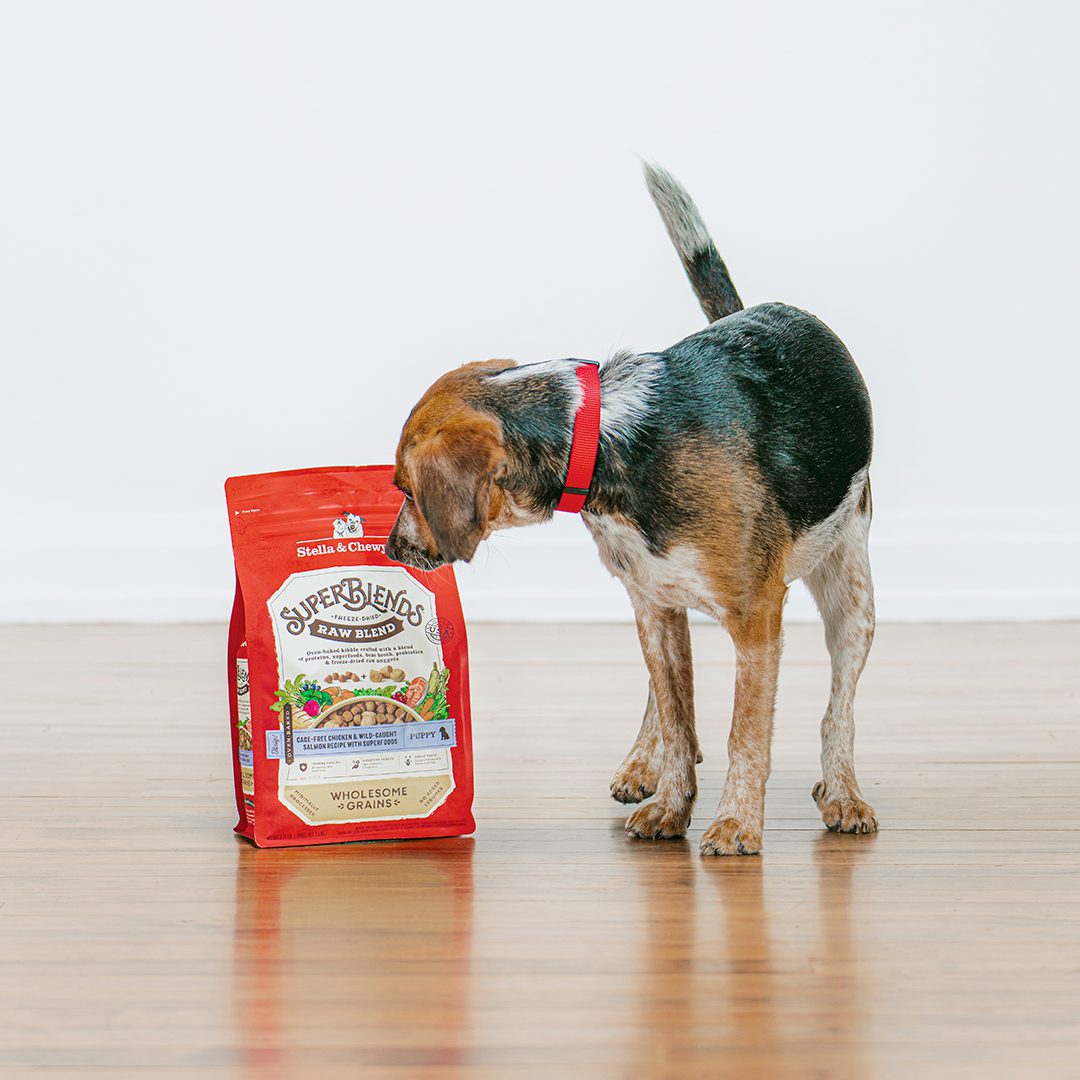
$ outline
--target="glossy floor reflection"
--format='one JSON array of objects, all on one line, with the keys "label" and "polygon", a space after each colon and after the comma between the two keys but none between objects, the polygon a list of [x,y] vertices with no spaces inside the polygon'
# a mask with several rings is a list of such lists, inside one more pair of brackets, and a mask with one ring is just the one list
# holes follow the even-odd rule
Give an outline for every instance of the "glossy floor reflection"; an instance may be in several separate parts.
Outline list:
[{"label": "glossy floor reflection", "polygon": [[[260,851],[233,837],[228,752],[220,695],[222,631],[212,627],[12,628],[0,633],[16,714],[0,758],[0,850],[0,1075],[296,1077],[321,1076],[821,1076],[856,1077],[1068,1075],[1079,1056],[1080,730],[1075,693],[1076,626],[883,627],[861,694],[858,757],[864,787],[884,825],[876,837],[824,833],[808,792],[816,777],[816,729],[828,682],[818,627],[788,631],[763,856],[702,860],[696,848],[720,792],[732,674],[730,648],[711,628],[695,628],[698,709],[705,757],[695,820],[688,840],[645,844],[624,835],[625,810],[606,797],[607,782],[634,733],[646,690],[630,627],[475,628],[473,638],[478,830],[474,838]],[[67,691],[47,674],[59,664],[82,689],[84,722],[72,725]],[[152,710],[125,689],[140,679],[155,687]]]},{"label": "glossy floor reflection", "polygon": [[[473,839],[256,852],[245,845],[237,851],[234,988],[235,1024],[252,1028],[245,1047],[245,1065],[296,1068],[357,1058],[358,1048],[367,1064],[458,1064],[469,997],[473,936]],[[422,1027],[437,1017],[437,1039],[426,1038]],[[455,1032],[455,1048],[447,1048],[446,1031]]]}]

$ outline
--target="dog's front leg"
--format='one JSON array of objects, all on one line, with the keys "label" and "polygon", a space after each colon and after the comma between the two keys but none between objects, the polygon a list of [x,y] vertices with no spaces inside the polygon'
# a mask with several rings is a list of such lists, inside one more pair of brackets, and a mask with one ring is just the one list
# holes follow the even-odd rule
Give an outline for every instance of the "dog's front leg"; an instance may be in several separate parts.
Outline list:
[{"label": "dog's front leg", "polygon": [[728,624],[736,649],[736,680],[733,720],[728,742],[729,766],[716,818],[704,834],[701,844],[701,854],[729,855],[757,853],[761,851],[764,816],[765,786],[770,770],[772,729],[780,654],[783,593],[776,597],[761,601],[751,615],[741,618],[729,618]]},{"label": "dog's front leg", "polygon": [[689,825],[693,803],[697,793],[696,776],[697,741],[694,720],[692,657],[687,610],[661,608],[635,599],[636,622],[644,658],[649,671],[659,730],[663,745],[660,772],[656,782],[654,798],[634,811],[626,822],[626,831],[632,835],[652,839],[684,836]]},{"label": "dog's front leg", "polygon": [[650,677],[647,703],[639,732],[632,747],[611,782],[610,788],[613,799],[623,803],[638,803],[654,794],[662,766],[663,741],[661,734],[654,687]]},{"label": "dog's front leg", "polygon": [[[647,702],[640,729],[633,745],[611,782],[610,788],[613,799],[623,803],[638,803],[654,794],[661,770],[663,757],[663,744],[654,688],[650,678]],[[703,757],[699,749],[695,762],[702,763]]]}]

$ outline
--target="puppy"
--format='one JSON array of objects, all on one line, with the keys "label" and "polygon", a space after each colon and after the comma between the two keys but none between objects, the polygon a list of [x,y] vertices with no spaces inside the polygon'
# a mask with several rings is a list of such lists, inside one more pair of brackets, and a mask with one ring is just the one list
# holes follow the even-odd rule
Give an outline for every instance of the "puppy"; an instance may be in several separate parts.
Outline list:
[{"label": "puppy", "polygon": [[745,309],[695,206],[683,188],[663,169],[645,166],[647,185],[710,325],[665,350],[642,354],[618,353],[597,371],[583,362],[559,360],[520,366],[507,359],[473,363],[441,376],[407,417],[397,451],[395,481],[405,498],[385,550],[391,558],[422,569],[472,557],[480,542],[498,529],[547,521],[557,509],[579,510],[609,571],[623,582],[632,602],[650,685],[641,731],[610,786],[614,799],[637,806],[626,822],[627,833],[642,838],[680,837],[686,834],[697,789],[698,741],[688,675],[692,671],[688,608],[705,612],[725,625],[736,646],[737,668],[728,771],[717,813],[701,840],[702,854],[751,854],[760,852],[785,598],[790,581],[804,579],[823,616],[832,666],[832,690],[822,725],[822,777],[811,792],[828,829],[859,833],[876,831],[875,810],[863,799],[855,775],[853,699],[874,635],[875,619],[867,540],[870,518],[871,408],[861,375],[841,340],[814,315],[774,302]]}]

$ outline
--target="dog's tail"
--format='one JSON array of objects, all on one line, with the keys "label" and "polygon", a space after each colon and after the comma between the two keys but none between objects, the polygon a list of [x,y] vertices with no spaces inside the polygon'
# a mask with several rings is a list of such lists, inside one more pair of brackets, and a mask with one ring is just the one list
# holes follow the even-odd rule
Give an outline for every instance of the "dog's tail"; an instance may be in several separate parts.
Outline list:
[{"label": "dog's tail", "polygon": [[646,162],[643,167],[647,186],[704,312],[711,322],[743,309],[742,302],[730,278],[728,271],[713,242],[698,210],[687,192],[664,168]]}]

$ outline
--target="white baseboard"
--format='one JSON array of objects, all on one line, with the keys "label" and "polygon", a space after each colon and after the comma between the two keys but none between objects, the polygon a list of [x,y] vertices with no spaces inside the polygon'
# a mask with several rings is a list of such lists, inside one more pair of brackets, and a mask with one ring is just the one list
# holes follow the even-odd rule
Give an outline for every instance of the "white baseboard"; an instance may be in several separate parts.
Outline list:
[{"label": "white baseboard", "polygon": [[[171,515],[79,522],[79,535],[56,532],[30,540],[41,525],[20,522],[0,540],[0,622],[196,621],[225,619],[231,606],[234,579],[223,512],[220,518]],[[876,525],[872,548],[879,619],[909,621],[1080,619],[1080,587],[1071,575],[1080,555],[1080,529],[1072,527],[1022,534],[972,522],[970,535],[960,535],[954,522],[922,522],[917,527],[909,519],[890,529]],[[481,549],[472,565],[460,567],[458,574],[467,618],[486,621],[630,621],[630,608],[622,588],[602,569],[591,541],[578,520],[560,515],[557,521],[544,527],[503,534]],[[798,583],[792,589],[785,617],[795,622],[817,618],[812,600]]]}]

